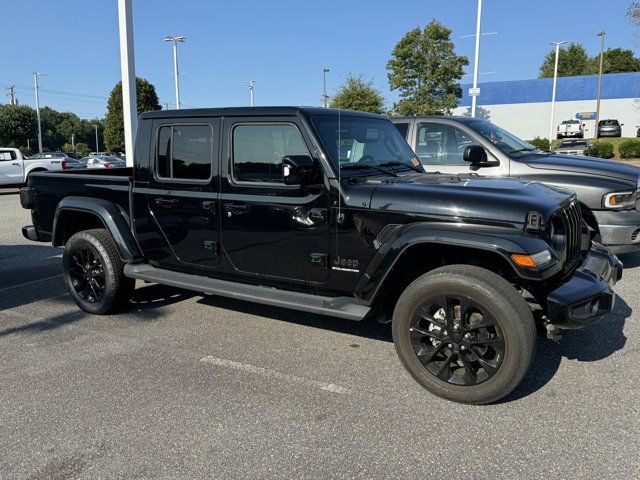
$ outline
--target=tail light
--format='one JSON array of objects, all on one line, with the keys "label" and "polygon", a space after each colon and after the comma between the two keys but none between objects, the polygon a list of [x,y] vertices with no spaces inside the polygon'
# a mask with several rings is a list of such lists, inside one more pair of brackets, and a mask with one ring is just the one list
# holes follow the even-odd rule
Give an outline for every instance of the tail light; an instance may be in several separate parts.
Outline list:
[{"label": "tail light", "polygon": [[104,168],[111,168],[113,165],[110,163],[104,163]]},{"label": "tail light", "polygon": [[67,164],[65,160],[64,159],[61,163],[61,167],[64,171],[65,170],[67,169]]},{"label": "tail light", "polygon": [[22,207],[26,209],[33,209],[35,205],[34,190],[29,187],[23,187],[19,189],[20,202]]}]

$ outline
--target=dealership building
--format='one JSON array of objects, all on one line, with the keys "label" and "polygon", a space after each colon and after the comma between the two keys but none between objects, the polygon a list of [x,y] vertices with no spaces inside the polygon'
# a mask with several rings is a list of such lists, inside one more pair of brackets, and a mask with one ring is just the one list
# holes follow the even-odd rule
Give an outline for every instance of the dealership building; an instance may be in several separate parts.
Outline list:
[{"label": "dealership building", "polygon": [[[524,139],[539,137],[548,138],[549,132],[553,78],[481,83],[476,116],[487,119]],[[622,137],[636,136],[637,129],[640,124],[640,72],[603,75],[600,114],[600,119],[617,119],[622,125]],[[598,76],[587,76],[565,77],[558,78],[557,84],[554,123],[554,139],[558,125],[564,120],[584,118],[596,111],[596,103]],[[455,115],[469,115],[471,103],[469,92],[471,85],[462,85],[464,94],[459,106],[453,111]],[[595,129],[595,120],[582,120],[585,126],[585,136],[593,138]]]}]

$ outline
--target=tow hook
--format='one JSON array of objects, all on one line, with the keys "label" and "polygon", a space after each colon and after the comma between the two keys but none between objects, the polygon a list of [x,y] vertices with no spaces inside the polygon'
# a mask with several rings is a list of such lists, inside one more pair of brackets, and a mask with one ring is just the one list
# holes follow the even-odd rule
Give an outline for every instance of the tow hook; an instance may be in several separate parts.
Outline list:
[{"label": "tow hook", "polygon": [[563,330],[556,326],[548,322],[549,321],[545,318],[544,324],[546,329],[546,335],[548,339],[558,343],[562,339],[563,335]]}]

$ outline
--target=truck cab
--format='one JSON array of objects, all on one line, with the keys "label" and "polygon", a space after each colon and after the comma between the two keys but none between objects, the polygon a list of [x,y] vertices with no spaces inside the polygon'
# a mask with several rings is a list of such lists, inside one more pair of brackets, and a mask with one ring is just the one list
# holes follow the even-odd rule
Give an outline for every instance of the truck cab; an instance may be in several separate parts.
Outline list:
[{"label": "truck cab", "polygon": [[68,167],[65,154],[58,155],[57,152],[49,152],[35,155],[29,158],[25,158],[20,150],[16,148],[12,148],[0,147],[0,186],[8,186],[25,184],[30,174],[36,172],[55,171],[64,170]]},{"label": "truck cab", "polygon": [[133,167],[34,174],[21,194],[21,204],[32,211],[33,224],[23,227],[24,237],[65,247],[62,260],[65,281],[71,297],[83,311],[105,315],[125,307],[138,280],[351,320],[390,322],[398,357],[412,376],[428,390],[447,399],[469,403],[491,403],[513,391],[529,369],[535,346],[536,325],[553,337],[597,321],[613,308],[613,286],[622,275],[622,263],[605,248],[590,242],[574,193],[535,182],[427,173],[393,124],[384,116],[352,111],[296,107],[255,107],[147,112],[141,115]]}]

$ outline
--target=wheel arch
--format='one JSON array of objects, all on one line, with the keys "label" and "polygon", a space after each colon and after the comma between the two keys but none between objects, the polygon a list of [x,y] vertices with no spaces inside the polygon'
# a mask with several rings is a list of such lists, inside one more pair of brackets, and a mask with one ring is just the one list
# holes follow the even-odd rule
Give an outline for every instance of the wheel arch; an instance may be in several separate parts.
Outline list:
[{"label": "wheel arch", "polygon": [[70,196],[65,198],[59,203],[54,216],[52,235],[52,242],[53,246],[65,245],[69,238],[74,234],[80,231],[96,228],[103,228],[109,231],[115,242],[121,258],[124,262],[134,262],[143,259],[140,250],[131,230],[128,216],[121,208],[114,203],[102,199]]}]

